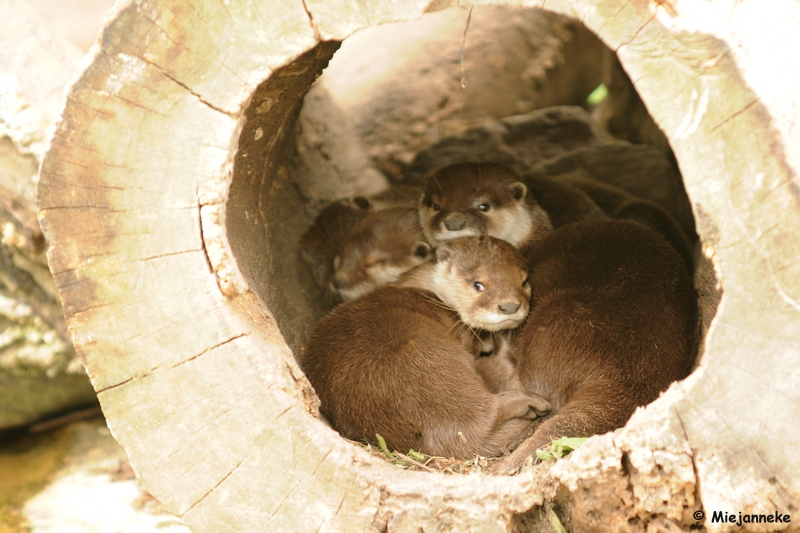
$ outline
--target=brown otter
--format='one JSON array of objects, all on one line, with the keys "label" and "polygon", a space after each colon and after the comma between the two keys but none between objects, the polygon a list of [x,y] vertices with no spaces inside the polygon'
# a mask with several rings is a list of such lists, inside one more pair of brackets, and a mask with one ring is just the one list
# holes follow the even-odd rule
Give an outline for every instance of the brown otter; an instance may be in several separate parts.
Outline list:
[{"label": "brown otter", "polygon": [[[595,203],[607,214],[613,218],[621,218],[635,220],[651,226],[664,236],[682,256],[689,269],[693,270],[693,247],[677,220],[661,205],[653,201],[638,197],[619,188],[592,178],[582,171],[576,171],[553,179],[576,187],[588,194]],[[525,176],[533,180],[533,176]]]},{"label": "brown otter", "polygon": [[321,400],[321,411],[344,437],[372,442],[379,433],[393,449],[405,451],[411,448],[433,455],[461,458],[498,455],[518,441],[533,419],[549,410],[549,403],[540,396],[516,389],[493,394],[476,370],[473,352],[474,336],[473,328],[491,331],[515,327],[527,317],[530,296],[526,260],[508,243],[486,236],[459,238],[438,248],[434,259],[408,272],[398,284],[383,287],[363,297],[343,303],[318,323],[304,351],[303,368]]},{"label": "brown otter", "polygon": [[592,179],[626,191],[635,197],[645,199],[659,204],[678,221],[682,231],[692,244],[697,243],[697,238],[691,205],[684,189],[680,173],[675,165],[661,151],[650,146],[616,140],[581,147],[535,164],[526,171],[526,176],[555,177],[575,172],[579,172]]},{"label": "brown otter", "polygon": [[371,212],[354,224],[334,259],[333,265],[335,272],[331,279],[331,290],[343,300],[348,300],[364,295],[380,286],[397,281],[403,273],[423,262],[429,257],[430,247],[426,242],[419,223],[417,211],[414,207],[395,207]]},{"label": "brown otter", "polygon": [[550,399],[553,409],[526,441],[494,471],[516,470],[537,449],[562,436],[588,436],[609,431],[624,425],[635,409],[652,401],[675,380],[681,379],[689,373],[694,360],[698,342],[697,297],[682,259],[660,234],[643,224],[628,220],[602,220],[575,223],[553,231],[533,248],[531,258],[532,309],[528,320],[518,332],[514,344],[520,378],[525,388]]},{"label": "brown otter", "polygon": [[573,187],[543,178],[536,178],[525,184],[513,169],[498,163],[461,163],[447,166],[434,172],[426,178],[419,207],[420,219],[426,238],[433,245],[461,236],[487,234],[507,241],[526,252],[527,248],[540,239],[554,227],[579,220],[605,217],[603,213],[586,194]]},{"label": "brown otter", "polygon": [[524,180],[534,198],[550,217],[553,227],[557,228],[573,222],[587,220],[607,218],[606,214],[590,195],[581,189],[567,182],[545,177],[531,176],[524,176]]},{"label": "brown otter", "polygon": [[[301,236],[300,245],[302,256],[310,270],[316,284],[335,299],[347,299],[359,294],[359,290],[352,292],[345,286],[342,293],[335,286],[357,284],[364,280],[375,281],[374,286],[397,279],[397,274],[419,263],[427,254],[429,248],[425,243],[418,224],[416,209],[422,190],[416,186],[395,185],[385,191],[371,196],[357,196],[332,202],[322,208],[309,229]],[[424,249],[416,246],[399,251],[412,235],[418,236],[417,240],[422,242]],[[413,219],[397,211],[390,210],[399,206],[414,208]],[[335,277],[343,255],[356,254],[346,266],[339,268],[338,277]],[[365,240],[377,246],[369,258]],[[372,265],[371,272],[364,272],[365,264],[359,264],[359,260],[366,260]],[[389,210],[387,215],[374,215],[382,210]],[[372,290],[365,285],[360,289]],[[362,222],[366,217],[370,220]],[[386,235],[379,234],[385,231]]]},{"label": "brown otter", "polygon": [[392,184],[384,191],[368,196],[358,196],[353,198],[353,201],[362,206],[367,206],[374,209],[383,209],[400,206],[411,207],[417,207],[422,192],[421,188],[413,185],[403,184]]},{"label": "brown otter", "polygon": [[340,251],[354,225],[368,214],[369,203],[364,204],[345,200],[339,200],[326,205],[321,209],[311,226],[302,236],[299,243],[302,256],[310,271],[316,284],[323,289],[327,289],[334,274],[334,260]]},{"label": "brown otter", "polygon": [[483,379],[490,391],[495,392],[516,389],[523,389],[517,370],[517,361],[513,348],[513,339],[514,331],[506,330],[497,332],[478,332],[479,337],[473,350],[476,360],[476,369]]}]

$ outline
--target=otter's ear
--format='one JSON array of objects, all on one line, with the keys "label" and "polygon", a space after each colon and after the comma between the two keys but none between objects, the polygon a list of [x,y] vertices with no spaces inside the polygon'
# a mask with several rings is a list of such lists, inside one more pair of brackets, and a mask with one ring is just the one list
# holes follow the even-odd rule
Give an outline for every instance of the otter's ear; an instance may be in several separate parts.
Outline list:
[{"label": "otter's ear", "polygon": [[412,250],[413,254],[419,257],[424,259],[428,257],[431,251],[430,245],[422,241],[418,241],[413,245]]},{"label": "otter's ear", "polygon": [[442,262],[446,261],[450,258],[452,251],[449,245],[444,244],[439,246],[435,250],[435,257],[437,262]]},{"label": "otter's ear", "polygon": [[524,183],[520,182],[515,182],[509,185],[509,189],[512,195],[515,199],[520,200],[525,197],[527,191],[527,187]]},{"label": "otter's ear", "polygon": [[438,177],[440,170],[436,170],[428,173],[422,180],[422,187],[423,195],[428,195],[433,192],[441,192],[441,187],[438,180]]}]

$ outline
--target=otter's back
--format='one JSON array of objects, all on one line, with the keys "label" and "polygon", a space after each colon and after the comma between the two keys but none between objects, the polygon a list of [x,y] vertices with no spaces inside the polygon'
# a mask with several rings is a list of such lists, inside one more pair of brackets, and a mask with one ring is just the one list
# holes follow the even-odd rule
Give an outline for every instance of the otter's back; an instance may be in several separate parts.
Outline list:
[{"label": "otter's back", "polygon": [[[375,441],[375,433],[381,434],[390,446],[398,450],[421,449],[425,432],[445,420],[457,420],[466,427],[489,415],[475,399],[487,396],[488,392],[474,369],[473,355],[466,347],[472,343],[472,333],[460,322],[455,312],[446,308],[431,294],[415,289],[389,286],[339,306],[320,322],[309,340],[304,353],[304,369],[321,400],[321,411],[342,435],[349,438]],[[464,419],[467,413],[475,420]]]}]

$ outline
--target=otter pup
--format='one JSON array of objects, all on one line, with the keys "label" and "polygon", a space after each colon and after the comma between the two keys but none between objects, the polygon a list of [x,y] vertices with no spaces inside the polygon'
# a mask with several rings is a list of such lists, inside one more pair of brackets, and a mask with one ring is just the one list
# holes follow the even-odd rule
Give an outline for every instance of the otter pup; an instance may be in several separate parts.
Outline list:
[{"label": "otter pup", "polygon": [[479,336],[473,351],[476,358],[476,369],[483,379],[490,391],[497,393],[505,390],[518,389],[523,389],[517,370],[517,362],[513,348],[513,331],[506,330],[497,332],[479,332]]},{"label": "otter pup", "polygon": [[353,201],[363,206],[368,206],[374,209],[383,209],[400,206],[409,207],[417,207],[422,192],[421,188],[413,185],[403,184],[392,184],[385,190],[367,197],[363,196],[353,197]]},{"label": "otter pup", "polygon": [[573,187],[543,178],[534,178],[527,185],[512,168],[498,163],[460,163],[447,166],[434,172],[425,179],[419,207],[420,221],[428,242],[434,245],[459,236],[485,234],[506,240],[526,253],[528,248],[556,226],[584,219],[605,217],[603,213],[586,194]]},{"label": "otter pup", "polygon": [[684,189],[681,176],[677,168],[663,152],[650,146],[617,140],[577,148],[547,160],[540,161],[527,170],[526,176],[537,176],[554,177],[575,172],[579,172],[596,181],[610,185],[625,191],[637,198],[645,199],[659,204],[678,221],[682,231],[692,244],[697,243],[697,238],[691,205]]},{"label": "otter pup", "polygon": [[527,317],[530,293],[526,261],[511,244],[487,236],[459,238],[437,248],[434,259],[408,272],[398,284],[382,287],[360,298],[341,304],[319,322],[304,350],[303,368],[321,400],[321,411],[344,437],[374,442],[379,433],[391,448],[405,451],[411,448],[433,455],[458,458],[499,455],[520,439],[533,419],[549,411],[549,404],[543,397],[519,389],[493,394],[475,369],[473,328],[491,331],[515,327]]},{"label": "otter pup", "polygon": [[344,301],[364,295],[380,286],[397,281],[403,273],[425,261],[429,257],[430,247],[426,242],[419,223],[417,211],[414,207],[395,207],[371,212],[354,224],[333,261],[334,273],[331,279],[330,289]]},{"label": "otter pup", "polygon": [[328,288],[334,274],[334,261],[354,225],[369,214],[369,203],[340,200],[324,206],[320,211],[311,226],[302,236],[299,243],[302,256],[309,269],[316,284],[323,289]]},{"label": "otter pup", "polygon": [[680,256],[659,233],[637,221],[613,220],[578,222],[553,231],[533,248],[531,258],[531,281],[533,292],[530,316],[515,338],[514,347],[520,380],[526,389],[549,398],[554,408],[531,436],[494,470],[507,471],[517,469],[537,449],[562,436],[584,437],[607,432],[624,425],[635,409],[652,401],[674,381],[684,378],[691,370],[698,343],[698,318],[697,299],[690,277]]},{"label": "otter pup", "polygon": [[[682,256],[689,269],[693,271],[693,247],[690,243],[689,239],[677,221],[666,209],[656,202],[638,197],[610,184],[600,182],[589,177],[581,171],[576,171],[556,178],[560,181],[576,187],[588,194],[597,205],[611,217],[635,220],[651,226],[664,236]],[[531,178],[534,176],[525,176]]]}]

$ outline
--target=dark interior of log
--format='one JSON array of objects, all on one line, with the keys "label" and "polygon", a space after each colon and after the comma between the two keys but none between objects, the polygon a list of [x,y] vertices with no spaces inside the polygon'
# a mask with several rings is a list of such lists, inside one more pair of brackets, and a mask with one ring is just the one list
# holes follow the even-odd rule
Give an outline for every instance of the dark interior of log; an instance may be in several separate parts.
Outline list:
[{"label": "dark interior of log", "polygon": [[296,353],[309,326],[322,314],[321,297],[299,255],[298,240],[315,216],[288,175],[287,156],[291,151],[295,133],[294,126],[306,92],[338,48],[339,43],[322,43],[287,67],[280,69],[256,90],[246,111],[238,148],[226,211],[226,227],[231,248],[250,286],[273,314],[288,344]]},{"label": "dark interior of log", "polygon": [[[297,357],[311,328],[328,309],[328,301],[314,283],[299,251],[298,241],[309,226],[329,193],[309,196],[307,183],[299,184],[294,175],[297,165],[296,145],[298,132],[297,121],[308,90],[334,55],[341,43],[323,43],[299,58],[289,66],[279,70],[256,90],[247,108],[241,130],[226,211],[226,225],[229,241],[237,262],[252,289],[276,320],[286,341]],[[634,142],[650,144],[668,150],[666,139],[653,123],[650,133],[633,135],[625,130],[631,126],[622,120],[633,106],[640,114],[646,111],[631,85],[610,87],[611,96],[620,98],[616,118],[608,123]],[[699,286],[705,325],[710,320],[716,307],[718,294]],[[712,268],[703,282],[712,288],[715,282]],[[709,263],[700,254],[696,254],[702,264]],[[575,103],[551,100],[547,104]],[[574,75],[586,66],[576,65]]]}]

